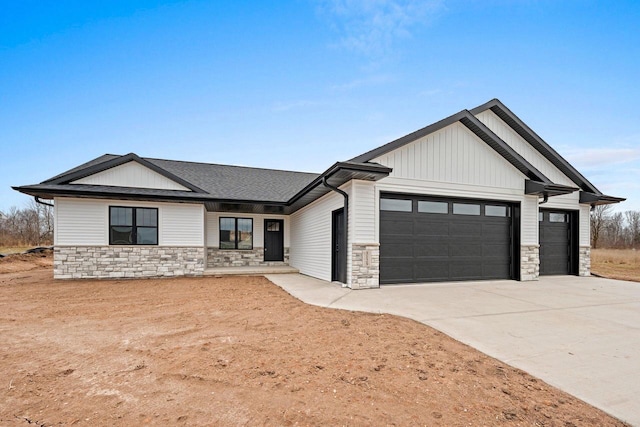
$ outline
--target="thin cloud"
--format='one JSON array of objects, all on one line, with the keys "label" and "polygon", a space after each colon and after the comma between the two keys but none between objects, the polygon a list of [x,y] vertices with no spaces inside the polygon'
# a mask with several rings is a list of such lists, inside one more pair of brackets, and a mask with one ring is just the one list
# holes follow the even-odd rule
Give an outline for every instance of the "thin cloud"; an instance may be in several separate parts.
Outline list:
[{"label": "thin cloud", "polygon": [[571,163],[584,168],[601,168],[604,166],[610,166],[624,164],[640,160],[640,148],[590,148],[586,149],[575,149],[566,153],[567,160]]},{"label": "thin cloud", "polygon": [[443,0],[320,0],[319,7],[321,14],[328,17],[331,25],[340,35],[339,45],[350,50],[368,55],[381,55],[390,51],[397,40],[410,37],[415,27],[427,25],[443,8]]},{"label": "thin cloud", "polygon": [[356,89],[362,87],[374,86],[384,84],[389,82],[393,80],[390,76],[384,75],[376,75],[367,77],[353,80],[345,83],[337,84],[330,86],[332,90],[340,91],[344,91]]}]

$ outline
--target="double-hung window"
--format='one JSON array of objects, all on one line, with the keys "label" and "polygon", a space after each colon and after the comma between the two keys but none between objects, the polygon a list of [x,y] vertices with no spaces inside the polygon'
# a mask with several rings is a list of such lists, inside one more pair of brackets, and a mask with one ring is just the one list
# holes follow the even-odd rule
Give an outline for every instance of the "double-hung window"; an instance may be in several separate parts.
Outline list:
[{"label": "double-hung window", "polygon": [[123,207],[109,206],[109,245],[158,245],[158,208],[153,208]]},{"label": "double-hung window", "polygon": [[253,220],[250,218],[240,218],[220,217],[220,249],[232,249],[249,250],[253,249]]}]

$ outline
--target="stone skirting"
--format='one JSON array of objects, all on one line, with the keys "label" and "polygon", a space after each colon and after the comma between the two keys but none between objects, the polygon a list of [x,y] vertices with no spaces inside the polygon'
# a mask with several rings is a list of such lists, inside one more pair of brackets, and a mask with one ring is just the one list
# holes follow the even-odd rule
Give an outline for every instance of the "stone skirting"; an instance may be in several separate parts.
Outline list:
[{"label": "stone skirting", "polygon": [[521,249],[520,266],[521,270],[520,275],[520,281],[527,281],[538,280],[539,276],[540,261],[539,252],[539,245],[523,245]]},{"label": "stone skirting", "polygon": [[379,244],[375,243],[354,243],[351,247],[351,277],[350,288],[355,289],[379,288],[379,275],[380,257]]},{"label": "stone skirting", "polygon": [[264,248],[258,247],[251,250],[229,250],[209,247],[207,250],[207,268],[228,267],[264,266],[280,266],[289,264],[289,247],[284,247],[284,261],[264,261]]},{"label": "stone skirting", "polygon": [[54,279],[118,278],[163,277],[178,276],[201,276],[204,271],[204,247],[130,246],[55,246],[54,251]]},{"label": "stone skirting", "polygon": [[579,249],[579,276],[591,276],[590,270],[591,266],[590,251],[591,252],[590,246],[581,246]]}]

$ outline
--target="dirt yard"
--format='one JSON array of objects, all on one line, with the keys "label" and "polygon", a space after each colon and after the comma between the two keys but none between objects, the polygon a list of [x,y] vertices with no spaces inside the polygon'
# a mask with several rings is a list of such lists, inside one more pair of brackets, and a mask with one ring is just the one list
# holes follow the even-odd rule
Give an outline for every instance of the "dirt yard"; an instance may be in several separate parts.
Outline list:
[{"label": "dirt yard", "polygon": [[600,276],[615,279],[636,281],[640,283],[640,251],[631,249],[594,249],[591,253],[591,261],[592,273]]},{"label": "dirt yard", "polygon": [[0,353],[0,426],[114,425],[404,425],[453,426],[623,426],[621,422],[523,372],[488,357],[424,325],[398,317],[324,309],[303,304],[263,278],[252,277],[111,281],[53,281],[50,267],[38,256],[33,257],[34,264],[22,263],[23,269],[6,267],[15,261],[0,260]]}]

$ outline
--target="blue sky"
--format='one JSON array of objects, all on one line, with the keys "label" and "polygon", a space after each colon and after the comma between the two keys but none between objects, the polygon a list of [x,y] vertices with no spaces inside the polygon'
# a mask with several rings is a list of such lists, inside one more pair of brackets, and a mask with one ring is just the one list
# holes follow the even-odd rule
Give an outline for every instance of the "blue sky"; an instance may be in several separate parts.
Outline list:
[{"label": "blue sky", "polygon": [[640,210],[640,83],[640,1],[431,0],[155,1],[0,1],[0,211],[22,206],[31,199],[10,189],[11,185],[34,184],[105,153],[123,154],[134,152],[141,156],[319,172],[339,160],[346,160],[459,111],[499,98],[604,193],[629,198],[617,210]]}]

